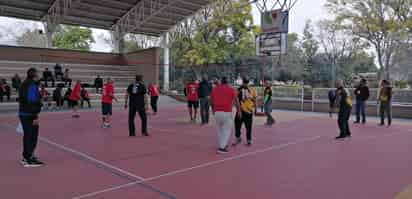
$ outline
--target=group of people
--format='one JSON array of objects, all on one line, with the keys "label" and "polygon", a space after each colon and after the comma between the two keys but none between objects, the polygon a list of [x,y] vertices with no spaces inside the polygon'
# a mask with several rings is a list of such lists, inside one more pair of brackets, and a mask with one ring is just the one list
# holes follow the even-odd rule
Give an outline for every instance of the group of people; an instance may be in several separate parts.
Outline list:
[{"label": "group of people", "polygon": [[[340,139],[348,137],[351,137],[351,132],[349,126],[349,122],[351,114],[352,106],[352,98],[349,90],[344,87],[343,81],[338,81],[336,84],[336,90],[329,91],[330,111],[330,117],[332,117],[332,113],[336,104],[339,110],[338,113],[338,124],[340,132],[339,136],[336,137],[336,139]],[[387,118],[387,123],[388,127],[391,126],[392,120],[391,110],[392,92],[392,88],[390,82],[387,80],[382,80],[379,85],[377,96],[377,103],[379,104],[380,126],[385,126],[385,118]],[[366,114],[367,100],[369,99],[370,95],[369,87],[368,87],[366,79],[361,79],[358,85],[355,86],[354,92],[356,103],[355,101],[356,118],[354,122],[356,124],[360,123],[365,124],[366,122]]]},{"label": "group of people", "polygon": [[44,86],[47,87],[48,87],[48,82],[50,82],[52,83],[51,87],[55,87],[55,81],[62,81],[64,86],[67,86],[68,83],[69,87],[71,86],[72,80],[69,75],[69,70],[67,67],[63,73],[62,67],[58,64],[57,63],[54,67],[54,75],[47,67],[43,72],[42,77],[39,81],[44,82]]},{"label": "group of people", "polygon": [[[209,123],[210,105],[216,122],[218,134],[218,146],[217,153],[227,153],[228,151],[229,140],[233,126],[234,127],[236,140],[232,145],[235,146],[242,143],[241,134],[242,125],[244,125],[246,129],[246,140],[245,144],[249,147],[252,143],[252,134],[253,116],[255,112],[257,95],[256,90],[249,85],[249,81],[247,78],[243,78],[241,86],[237,89],[230,86],[227,78],[223,77],[221,80],[217,80],[212,83],[210,82],[205,77],[199,82],[193,79],[185,85],[184,93],[187,99],[187,103],[190,121],[196,122],[197,118],[197,110],[200,104],[201,125],[205,125]],[[268,125],[272,125],[275,121],[271,115],[272,93],[269,84],[265,90],[265,107],[268,118],[267,123]],[[232,116],[232,108],[236,106],[236,113],[234,119]]]},{"label": "group of people", "polygon": [[[190,121],[196,121],[197,111],[200,103],[202,122],[203,126],[209,122],[209,112],[210,106],[215,119],[217,131],[217,154],[229,153],[229,143],[233,127],[235,132],[235,140],[231,145],[236,146],[242,142],[241,134],[242,126],[245,125],[246,131],[246,146],[252,146],[252,126],[256,107],[257,93],[255,89],[249,86],[248,78],[243,78],[242,85],[237,88],[230,86],[227,77],[212,83],[205,78],[200,82],[193,80],[185,85],[185,92],[189,109]],[[35,167],[44,164],[34,154],[38,138],[39,121],[38,116],[41,110],[42,104],[41,96],[44,91],[44,86],[39,92],[39,77],[35,68],[30,68],[27,72],[27,78],[21,85],[19,89],[19,117],[24,131],[23,142],[23,155],[22,164],[26,167]],[[128,122],[129,130],[129,136],[136,137],[135,120],[137,113],[141,120],[141,136],[149,136],[147,122],[147,114],[150,104],[154,113],[158,112],[157,105],[159,94],[157,86],[151,83],[147,89],[143,81],[143,76],[137,75],[134,82],[127,86],[124,103],[124,108],[129,110]],[[351,136],[348,122],[351,114],[352,104],[352,98],[342,81],[337,81],[333,99],[338,108],[338,124],[340,133],[337,140]],[[117,101],[114,91],[113,79],[107,78],[101,89],[102,128],[111,128],[112,105],[113,101]],[[365,109],[369,94],[366,80],[362,80],[354,91],[356,98],[356,123],[366,123]],[[388,81],[383,80],[378,95],[381,111],[381,125],[384,125],[384,114],[388,116],[388,125],[391,125],[390,105],[392,94],[392,89]],[[82,96],[81,82],[77,81],[68,97],[70,104],[73,109],[73,118],[79,118],[77,107]],[[268,125],[272,125],[275,121],[271,115],[272,105],[272,91],[270,83],[266,82],[264,93],[264,106]],[[233,107],[235,107],[235,112],[233,117]]]},{"label": "group of people", "polygon": [[[27,72],[27,77],[21,85],[18,91],[19,93],[19,119],[23,129],[23,150],[21,163],[25,167],[35,167],[42,166],[44,163],[37,158],[34,153],[36,148],[39,134],[39,113],[41,112],[43,104],[42,95],[47,96],[47,91],[43,85],[41,89],[40,88],[38,71],[34,68],[30,68]],[[128,86],[126,94],[124,107],[129,109],[129,136],[135,136],[134,118],[138,112],[142,122],[142,136],[148,136],[147,123],[148,100],[149,100],[147,93],[151,94],[153,112],[157,112],[157,100],[159,96],[159,92],[155,84],[150,84],[148,91],[143,82],[143,77],[139,75],[136,77],[136,81]],[[102,128],[110,128],[111,126],[112,104],[113,100],[118,101],[114,94],[114,87],[113,82],[109,77],[102,87],[101,105],[102,115]],[[73,118],[79,118],[80,116],[77,110],[82,94],[81,81],[77,81],[73,88],[68,90],[71,92],[68,95],[70,105],[73,109]]]}]

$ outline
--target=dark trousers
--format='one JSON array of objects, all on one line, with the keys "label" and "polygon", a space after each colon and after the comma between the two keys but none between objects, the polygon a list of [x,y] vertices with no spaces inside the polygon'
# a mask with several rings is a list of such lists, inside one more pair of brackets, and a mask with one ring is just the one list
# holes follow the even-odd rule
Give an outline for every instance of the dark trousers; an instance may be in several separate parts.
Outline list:
[{"label": "dark trousers", "polygon": [[7,101],[10,101],[10,95],[11,95],[10,91],[8,91],[4,92],[0,91],[0,102],[3,102],[4,99],[3,98],[5,95],[7,97]]},{"label": "dark trousers", "polygon": [[200,110],[201,120],[202,124],[205,124],[209,123],[210,107],[210,105],[208,97],[204,97],[199,99],[200,103]]},{"label": "dark trousers", "polygon": [[391,102],[389,101],[381,101],[380,104],[380,108],[379,106],[380,113],[381,123],[383,126],[385,119],[385,115],[387,116],[388,124],[389,125],[391,125],[392,118],[391,111]]},{"label": "dark trousers", "polygon": [[266,124],[270,124],[269,125],[274,123],[275,121],[275,120],[271,114],[272,110],[272,100],[269,100],[265,102],[264,105],[264,112],[267,118]]},{"label": "dark trousers", "polygon": [[52,83],[52,87],[54,87],[55,81],[53,77],[50,77],[46,78],[42,78],[41,81],[43,81],[45,84],[44,83],[45,87],[48,87],[48,81],[51,81]]},{"label": "dark trousers", "polygon": [[361,117],[362,115],[362,123],[365,123],[366,121],[366,116],[365,112],[366,106],[366,102],[361,100],[357,100],[356,103],[356,122],[360,122]]},{"label": "dark trousers", "polygon": [[88,98],[82,98],[81,101],[81,108],[83,108],[84,102],[85,100],[88,104],[88,107],[91,108],[90,99]]},{"label": "dark trousers", "polygon": [[158,99],[160,97],[156,96],[151,96],[151,105],[153,112],[157,113],[158,109],[157,107]]},{"label": "dark trousers", "polygon": [[97,86],[99,85],[96,86],[95,84],[96,92],[96,93],[100,93],[99,90],[102,89],[102,86]]},{"label": "dark trousers", "polygon": [[62,107],[63,105],[64,100],[61,98],[57,98],[56,100],[55,98],[56,106],[57,107]]},{"label": "dark trousers", "polygon": [[64,84],[66,87],[68,82],[69,87],[71,87],[72,81],[72,79],[68,78],[63,78]]},{"label": "dark trousers", "polygon": [[339,136],[343,137],[351,135],[350,129],[349,126],[349,121],[351,113],[351,108],[342,108],[339,110],[338,117],[338,124],[340,132],[340,134]]},{"label": "dark trousers", "polygon": [[235,135],[238,140],[241,136],[241,131],[242,125],[244,122],[246,129],[246,136],[248,141],[251,141],[252,137],[252,129],[253,117],[253,113],[247,113],[242,111],[242,113],[241,117],[236,116],[235,119]]},{"label": "dark trousers", "polygon": [[20,116],[20,121],[22,125],[24,133],[23,138],[23,154],[22,154],[25,159],[29,159],[33,157],[36,146],[37,146],[39,131],[39,126],[37,125],[33,125],[34,116]]},{"label": "dark trousers", "polygon": [[129,116],[128,120],[129,128],[129,136],[135,136],[135,126],[134,122],[137,111],[138,112],[141,120],[141,131],[143,135],[147,135],[147,116],[144,107],[142,108],[133,107],[129,107]]}]

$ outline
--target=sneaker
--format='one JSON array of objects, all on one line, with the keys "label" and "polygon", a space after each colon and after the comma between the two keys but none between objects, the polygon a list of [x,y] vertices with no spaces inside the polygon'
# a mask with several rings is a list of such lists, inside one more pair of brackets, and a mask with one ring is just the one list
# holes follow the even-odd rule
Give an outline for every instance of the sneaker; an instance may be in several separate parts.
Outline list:
[{"label": "sneaker", "polygon": [[43,163],[42,162],[38,162],[31,160],[26,159],[22,159],[21,162],[21,164],[24,165],[22,166],[26,168],[30,168],[39,167],[43,165]]},{"label": "sneaker", "polygon": [[229,152],[227,149],[223,149],[219,148],[217,151],[218,154],[225,154]]},{"label": "sneaker", "polygon": [[150,135],[147,133],[142,133],[142,136],[146,137]]},{"label": "sneaker", "polygon": [[36,157],[32,157],[31,161],[36,164],[40,165],[44,165],[45,164]]},{"label": "sneaker", "polygon": [[231,145],[235,146],[241,143],[241,138],[236,138],[236,141]]},{"label": "sneaker", "polygon": [[246,146],[251,146],[252,145],[252,141],[250,140],[248,140],[246,144]]},{"label": "sneaker", "polygon": [[337,136],[339,137],[334,138],[338,140],[341,139],[345,138],[347,136]]}]

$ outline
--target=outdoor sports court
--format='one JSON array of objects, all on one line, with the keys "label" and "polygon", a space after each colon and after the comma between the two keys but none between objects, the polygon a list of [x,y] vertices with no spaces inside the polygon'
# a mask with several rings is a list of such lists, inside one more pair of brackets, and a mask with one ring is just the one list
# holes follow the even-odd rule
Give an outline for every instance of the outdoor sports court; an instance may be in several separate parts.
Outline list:
[{"label": "outdoor sports court", "polygon": [[[335,118],[330,119],[327,115],[319,114],[282,111],[274,111],[278,123],[271,128],[263,125],[264,118],[255,118],[254,129],[254,142],[251,148],[241,145],[230,148],[230,153],[226,155],[216,155],[216,132],[213,125],[202,126],[189,123],[185,105],[176,104],[168,106],[160,106],[160,114],[149,117],[149,129],[150,137],[128,137],[127,124],[127,111],[119,109],[114,112],[113,129],[100,129],[100,111],[83,112],[80,119],[72,119],[71,114],[63,112],[41,113],[41,139],[37,151],[40,158],[46,162],[45,166],[38,168],[23,168],[19,162],[21,151],[21,136],[15,133],[17,118],[13,116],[0,116],[0,149],[3,153],[0,157],[0,187],[2,198],[103,198],[126,199],[272,199],[276,198],[289,199],[309,198],[314,199],[365,199],[412,198],[408,187],[412,182],[412,157],[410,153],[412,149],[412,123],[408,121],[395,121],[392,128],[378,127],[372,118],[367,125],[352,126],[353,137],[340,141],[333,140],[338,131]],[[140,120],[136,119],[137,129],[140,125]]]}]

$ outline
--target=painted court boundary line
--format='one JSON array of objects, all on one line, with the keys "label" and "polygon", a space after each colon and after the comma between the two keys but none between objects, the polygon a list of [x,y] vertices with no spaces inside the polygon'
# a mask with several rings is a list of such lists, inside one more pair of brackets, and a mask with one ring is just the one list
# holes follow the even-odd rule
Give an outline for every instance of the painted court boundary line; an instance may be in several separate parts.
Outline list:
[{"label": "painted court boundary line", "polygon": [[41,137],[39,137],[40,141],[60,149],[67,152],[74,154],[98,165],[115,171],[119,173],[132,178],[135,180],[145,180],[145,178],[136,175],[132,173],[122,169],[114,166],[105,162],[94,158],[86,154],[67,147],[63,145],[57,143],[45,138]]},{"label": "painted court boundary line", "polygon": [[203,168],[215,165],[233,160],[241,159],[242,158],[255,155],[266,152],[274,150],[280,150],[293,145],[302,144],[302,143],[315,141],[321,138],[322,136],[313,137],[301,140],[273,146],[258,150],[241,154],[231,157],[225,158],[220,160],[214,161],[209,162],[195,166],[183,169],[173,171],[165,173],[160,175],[129,183],[104,189],[99,191],[93,192],[72,198],[75,199],[81,199],[86,198],[113,191],[129,187],[146,182],[152,181],[164,177],[171,176],[182,173],[201,168]]}]

